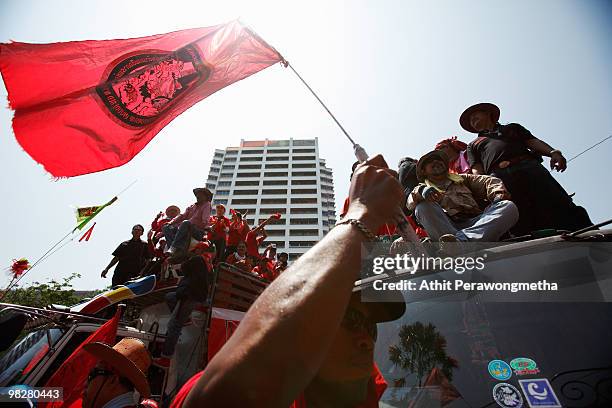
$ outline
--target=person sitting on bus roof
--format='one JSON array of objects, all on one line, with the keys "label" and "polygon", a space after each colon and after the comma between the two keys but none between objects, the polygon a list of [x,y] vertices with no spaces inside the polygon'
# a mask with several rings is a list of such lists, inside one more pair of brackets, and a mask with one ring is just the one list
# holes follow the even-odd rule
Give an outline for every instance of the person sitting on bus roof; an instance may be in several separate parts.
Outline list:
[{"label": "person sitting on bus roof", "polygon": [[478,134],[477,138],[468,145],[468,160],[474,174],[486,174],[500,178],[505,184],[520,212],[520,220],[513,230],[516,235],[524,235],[536,230],[552,228],[556,229],[577,230],[593,225],[585,209],[575,204],[572,199],[546,168],[541,164],[543,155],[550,157],[550,169],[562,172],[566,170],[567,162],[560,150],[554,148],[532,135],[530,131],[515,122],[505,125],[499,124],[500,110],[496,105],[489,103],[480,103],[470,107],[463,112],[459,120],[462,127],[469,132]]},{"label": "person sitting on bus roof", "polygon": [[226,258],[225,262],[236,267],[246,271],[250,271],[252,269],[247,266],[247,257],[246,242],[242,241],[238,243],[236,251],[232,253]]},{"label": "person sitting on bus roof", "polygon": [[258,226],[251,230],[247,233],[245,241],[247,246],[247,253],[252,256],[258,258],[260,257],[259,248],[268,236],[265,227],[272,219],[279,219],[281,214],[273,214],[267,219],[261,222]]},{"label": "person sitting on bus roof", "polygon": [[274,269],[270,268],[270,260],[265,257],[261,257],[258,261],[256,266],[252,269],[252,273],[257,275],[261,278],[267,280],[271,282],[278,276]]},{"label": "person sitting on bus roof", "polygon": [[277,259],[274,266],[275,271],[279,274],[286,270],[288,266],[288,254],[285,252],[281,252],[277,254]]},{"label": "person sitting on bus roof", "polygon": [[[368,160],[355,171],[350,190],[351,204],[345,218],[264,290],[247,312],[233,335],[202,371],[187,381],[170,406],[176,408],[225,406],[248,407],[272,407],[351,406],[376,407],[386,385],[374,362],[374,346],[377,334],[376,323],[393,320],[402,316],[405,310],[403,298],[397,302],[361,302],[359,291],[353,294],[361,263],[361,247],[382,224],[390,222],[402,199],[403,193],[395,172],[389,169],[381,155]],[[400,292],[391,292],[401,297]]]},{"label": "person sitting on bus roof", "polygon": [[167,324],[166,336],[160,357],[153,360],[154,364],[162,368],[168,368],[176,346],[182,331],[183,326],[189,319],[194,308],[198,302],[205,302],[208,294],[208,276],[212,271],[212,258],[214,258],[213,246],[206,242],[201,242],[192,249],[188,259],[181,264],[181,272],[183,276],[177,286],[176,291],[166,294],[166,302],[169,308],[172,313]]},{"label": "person sitting on bus roof", "polygon": [[169,254],[182,252],[186,252],[189,246],[192,237],[199,241],[203,239],[205,233],[208,228],[210,215],[212,210],[211,203],[213,194],[208,188],[195,188],[193,191],[197,201],[186,209],[184,213],[180,214],[161,228],[166,239]]},{"label": "person sitting on bus roof", "polygon": [[458,140],[456,136],[438,142],[435,147],[435,150],[440,150],[445,153],[449,160],[449,170],[451,173],[462,174],[471,174],[471,168],[468,161],[467,152],[467,144]]},{"label": "person sitting on bus roof", "polygon": [[118,408],[135,407],[139,404],[135,397],[136,390],[142,398],[148,398],[151,394],[150,386],[146,376],[151,363],[151,358],[145,344],[140,340],[133,338],[124,338],[113,346],[100,342],[84,344],[83,349],[100,360],[99,362],[89,374],[85,390],[83,394],[82,408],[93,408],[114,407]]},{"label": "person sitting on bus roof", "polygon": [[[495,242],[518,221],[518,209],[512,201],[501,180],[496,177],[448,173],[448,159],[444,153],[437,149],[422,156],[417,165],[417,174],[422,183],[415,188],[407,199],[407,207],[414,212],[418,222],[423,225],[429,236],[434,241],[452,242],[457,241],[482,241]],[[483,211],[477,203],[485,199],[489,204]]]},{"label": "person sitting on bus roof", "polygon": [[245,215],[233,209],[230,209],[231,221],[227,237],[227,245],[225,254],[225,258],[236,251],[238,243],[245,241],[247,234],[250,230],[249,226],[245,219]]}]

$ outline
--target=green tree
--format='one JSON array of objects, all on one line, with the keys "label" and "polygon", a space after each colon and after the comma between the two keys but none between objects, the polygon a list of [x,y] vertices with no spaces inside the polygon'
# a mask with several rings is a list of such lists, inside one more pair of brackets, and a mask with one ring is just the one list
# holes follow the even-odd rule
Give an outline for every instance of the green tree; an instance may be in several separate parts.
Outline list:
[{"label": "green tree", "polygon": [[26,306],[37,307],[41,308],[53,304],[58,304],[68,306],[78,303],[82,298],[76,294],[72,286],[72,281],[80,277],[79,273],[74,273],[59,282],[54,279],[50,279],[46,283],[34,282],[27,287],[11,289],[6,295],[2,302],[16,304]]},{"label": "green tree", "polygon": [[[438,367],[447,378],[451,381],[453,368],[457,368],[458,364],[456,360],[446,354],[446,348],[447,343],[445,337],[441,335],[431,323],[425,326],[420,322],[416,322],[410,325],[404,325],[400,328],[399,335],[399,344],[389,346],[389,358],[392,363],[411,374],[415,374],[417,378],[417,386],[422,386],[423,377],[431,371],[434,367]],[[395,379],[396,386],[401,387],[405,386],[406,382],[406,377]]]}]

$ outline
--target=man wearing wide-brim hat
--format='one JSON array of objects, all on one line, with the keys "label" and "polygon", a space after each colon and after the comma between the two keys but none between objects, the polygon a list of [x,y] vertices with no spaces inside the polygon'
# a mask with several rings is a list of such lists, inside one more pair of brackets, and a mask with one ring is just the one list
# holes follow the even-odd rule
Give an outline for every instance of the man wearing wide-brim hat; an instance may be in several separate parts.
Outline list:
[{"label": "man wearing wide-brim hat", "polygon": [[186,209],[184,213],[178,215],[167,224],[163,226],[162,230],[166,239],[168,249],[167,253],[174,255],[187,252],[191,237],[201,241],[208,228],[212,209],[211,202],[213,194],[208,188],[194,188],[193,191],[197,201]]},{"label": "man wearing wide-brim hat", "polygon": [[[417,164],[417,176],[421,183],[415,187],[408,197],[407,204],[408,209],[413,211],[417,220],[425,229],[432,240],[445,242],[470,241],[482,241],[495,242],[518,221],[518,209],[510,199],[501,179],[483,175],[449,173],[447,156],[441,150],[434,150],[421,157]],[[487,206],[483,211],[478,203],[486,202]]]},{"label": "man wearing wide-brim hat", "polygon": [[134,390],[139,392],[141,398],[147,398],[152,394],[146,375],[151,363],[151,358],[147,349],[143,342],[134,338],[124,338],[113,346],[100,342],[89,343],[83,346],[84,350],[101,360],[89,374],[82,405],[85,408],[121,408],[137,406]]},{"label": "man wearing wide-brim hat", "polygon": [[520,212],[520,220],[513,230],[515,234],[521,235],[536,230],[549,228],[574,230],[593,225],[585,209],[575,205],[569,195],[542,164],[542,156],[550,157],[550,169],[562,172],[567,168],[567,162],[560,150],[554,148],[534,136],[520,124],[514,123],[503,125],[499,123],[500,109],[492,103],[479,103],[466,109],[460,117],[460,124],[467,132],[479,134],[477,138],[468,145],[468,161],[474,173],[492,175],[503,180]]}]

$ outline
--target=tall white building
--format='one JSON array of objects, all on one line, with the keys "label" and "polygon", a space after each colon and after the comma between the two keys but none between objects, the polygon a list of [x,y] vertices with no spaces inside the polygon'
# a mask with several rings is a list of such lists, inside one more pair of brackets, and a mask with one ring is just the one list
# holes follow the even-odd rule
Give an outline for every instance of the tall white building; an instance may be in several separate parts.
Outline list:
[{"label": "tall white building", "polygon": [[332,170],[325,166],[325,160],[319,157],[318,139],[263,140],[251,141],[241,140],[240,147],[228,147],[224,150],[215,150],[206,186],[214,193],[213,206],[220,203],[247,214],[246,219],[252,227],[275,213],[282,213],[282,218],[266,227],[268,237],[263,246],[272,243],[276,244],[279,252],[288,252],[290,260],[294,260],[317,242],[332,228],[336,221]]}]

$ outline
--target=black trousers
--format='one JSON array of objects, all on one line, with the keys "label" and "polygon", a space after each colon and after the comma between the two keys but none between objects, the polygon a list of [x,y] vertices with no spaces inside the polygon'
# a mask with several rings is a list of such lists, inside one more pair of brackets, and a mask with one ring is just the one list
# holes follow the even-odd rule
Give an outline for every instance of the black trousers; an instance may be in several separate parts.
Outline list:
[{"label": "black trousers", "polygon": [[585,209],[575,204],[572,199],[546,168],[536,160],[532,160],[519,163],[504,169],[497,169],[491,175],[501,179],[510,193],[512,201],[518,206],[520,219],[511,232],[516,235],[524,235],[536,230],[547,229],[568,230],[573,231],[593,225]]}]

